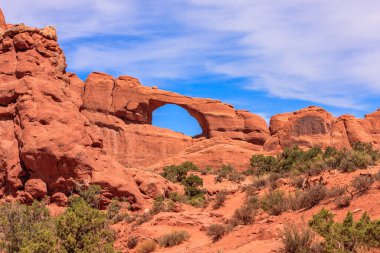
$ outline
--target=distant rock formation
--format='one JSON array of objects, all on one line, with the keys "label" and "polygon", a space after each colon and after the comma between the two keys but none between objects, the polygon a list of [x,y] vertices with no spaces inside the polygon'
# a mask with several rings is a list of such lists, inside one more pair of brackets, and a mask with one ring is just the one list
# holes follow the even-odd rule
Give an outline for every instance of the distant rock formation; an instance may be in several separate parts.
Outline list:
[{"label": "distant rock formation", "polygon": [[[22,25],[7,25],[1,11],[0,14],[0,110],[0,196],[7,200],[17,199],[25,203],[48,196],[63,206],[76,184],[99,184],[102,188],[103,201],[107,202],[114,197],[126,197],[135,208],[142,208],[148,200],[169,191],[182,190],[149,170],[160,170],[163,166],[190,160],[202,167],[217,167],[223,164],[231,164],[240,170],[246,169],[252,154],[260,152],[275,153],[287,146],[298,145],[305,148],[315,146],[350,147],[351,143],[358,141],[371,142],[376,148],[380,148],[380,111],[367,115],[365,119],[359,119],[346,115],[336,118],[321,108],[311,107],[295,112],[273,116],[269,128],[263,118],[247,111],[235,110],[232,106],[216,100],[187,97],[179,94],[141,85],[137,79],[127,76],[117,78],[98,72],[90,74],[85,83],[72,73],[67,73],[65,57],[57,42],[56,30],[52,27],[38,29]],[[153,111],[166,104],[175,104],[187,110],[198,122],[203,132],[195,138],[151,125]]]}]

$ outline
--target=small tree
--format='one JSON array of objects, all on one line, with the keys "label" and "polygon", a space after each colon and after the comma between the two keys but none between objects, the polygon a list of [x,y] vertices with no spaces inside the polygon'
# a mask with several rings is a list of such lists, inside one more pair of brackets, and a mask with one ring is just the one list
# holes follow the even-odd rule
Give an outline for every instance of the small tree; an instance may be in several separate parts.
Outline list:
[{"label": "small tree", "polygon": [[84,199],[80,197],[70,199],[70,205],[63,215],[61,215],[57,218],[56,223],[57,234],[60,240],[60,243],[65,252],[102,252],[111,253],[115,252],[113,248],[114,234],[109,228],[107,224],[106,214],[104,214],[100,211],[91,207]]}]

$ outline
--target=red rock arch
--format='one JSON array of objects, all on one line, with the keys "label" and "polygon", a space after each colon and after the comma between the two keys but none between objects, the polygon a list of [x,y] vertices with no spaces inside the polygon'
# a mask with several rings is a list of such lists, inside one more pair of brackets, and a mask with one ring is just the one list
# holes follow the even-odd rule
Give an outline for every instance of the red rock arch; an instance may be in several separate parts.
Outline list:
[{"label": "red rock arch", "polygon": [[153,112],[157,109],[165,105],[170,104],[176,105],[186,110],[190,115],[196,119],[198,123],[202,130],[202,133],[198,135],[194,136],[194,138],[204,137],[209,138],[209,126],[207,121],[204,115],[198,111],[193,109],[188,106],[184,104],[180,104],[171,102],[167,102],[153,99],[150,99],[148,103],[149,104],[148,108],[147,117],[147,122],[148,124],[152,124],[153,116]]}]

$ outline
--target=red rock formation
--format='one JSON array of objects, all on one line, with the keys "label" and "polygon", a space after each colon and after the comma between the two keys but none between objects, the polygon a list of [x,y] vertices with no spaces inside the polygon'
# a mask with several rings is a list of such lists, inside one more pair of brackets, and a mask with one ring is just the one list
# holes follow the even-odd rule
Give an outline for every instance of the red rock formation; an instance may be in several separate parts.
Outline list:
[{"label": "red rock formation", "polygon": [[[236,110],[230,105],[214,100],[188,97],[175,93],[144,86],[135,78],[126,76],[115,78],[109,75],[97,72],[90,74],[85,83],[72,73],[66,73],[65,57],[57,42],[56,30],[52,27],[40,29],[19,25],[5,26],[5,21],[0,14],[1,41],[0,45],[0,196],[9,195],[24,202],[47,195],[60,205],[65,205],[68,195],[78,183],[97,183],[102,187],[104,203],[108,198],[126,196],[135,207],[141,207],[148,199],[169,191],[180,189],[156,174],[142,169],[160,170],[163,166],[191,160],[201,167],[209,166],[216,167],[229,163],[241,170],[246,168],[253,153],[266,151],[277,152],[285,147],[297,144],[302,147],[321,146],[349,147],[354,141],[372,142],[376,148],[380,148],[380,111],[367,115],[363,120],[347,115],[336,118],[321,108],[312,106],[295,112],[273,116],[269,130],[264,119],[247,111]],[[175,104],[187,110],[198,122],[202,129],[202,134],[194,138],[177,132],[152,126],[153,111],[166,104]]]},{"label": "red rock formation", "polygon": [[314,146],[324,147],[331,146],[338,148],[350,148],[352,143],[361,142],[372,143],[375,148],[380,148],[379,144],[380,116],[379,111],[372,114],[366,115],[365,119],[357,119],[353,116],[349,115],[344,115],[337,118],[333,117],[330,113],[319,107],[312,106],[292,113],[279,114],[272,117],[270,123],[270,130],[271,136],[266,142],[264,146],[264,150],[271,151],[275,150],[279,151],[285,147],[296,145],[306,148]]},{"label": "red rock formation", "polygon": [[[146,186],[140,189],[140,185],[146,185],[154,181],[156,194],[169,190],[176,190],[177,187],[167,182],[162,178],[144,171],[128,170],[103,151],[101,137],[96,128],[80,111],[82,100],[80,90],[81,83],[73,74],[66,74],[65,69],[66,65],[63,53],[58,45],[55,31],[51,26],[40,30],[22,25],[15,25],[3,34],[0,49],[0,123],[1,127],[0,154],[1,168],[0,172],[1,194],[10,194],[14,197],[24,202],[29,202],[31,198],[40,198],[45,194],[45,187],[49,195],[59,192],[69,194],[77,183],[95,183],[101,185],[103,189],[103,195],[108,197],[123,196],[128,198],[135,207],[139,207],[144,203]],[[144,184],[142,184],[140,177],[144,178]],[[148,191],[151,196],[153,191]]]}]

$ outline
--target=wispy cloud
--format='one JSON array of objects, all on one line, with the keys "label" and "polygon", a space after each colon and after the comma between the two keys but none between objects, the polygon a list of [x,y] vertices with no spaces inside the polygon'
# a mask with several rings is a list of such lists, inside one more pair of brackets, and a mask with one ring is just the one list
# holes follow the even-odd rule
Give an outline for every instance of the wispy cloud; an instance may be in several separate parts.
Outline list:
[{"label": "wispy cloud", "polygon": [[[191,79],[210,73],[230,77],[242,77],[248,79],[245,88],[262,91],[273,97],[303,100],[345,108],[362,109],[366,107],[368,97],[380,96],[380,2],[376,0],[339,0],[335,1],[321,0],[266,0],[187,0],[179,1],[95,0],[57,1],[34,0],[3,0],[2,5],[10,22],[23,22],[38,26],[49,24],[57,26],[63,43],[70,44],[71,48],[68,59],[72,69],[80,71],[98,70],[105,71],[113,70],[117,74],[126,72],[146,80],[182,78]],[[112,36],[106,40],[102,40],[102,36]]]}]

